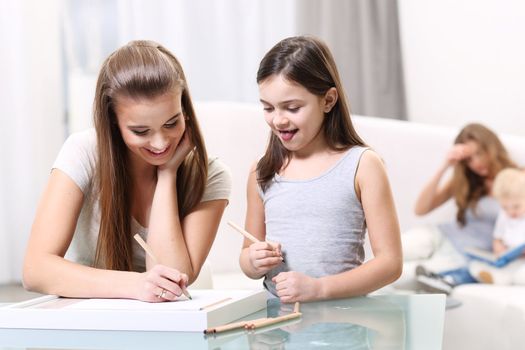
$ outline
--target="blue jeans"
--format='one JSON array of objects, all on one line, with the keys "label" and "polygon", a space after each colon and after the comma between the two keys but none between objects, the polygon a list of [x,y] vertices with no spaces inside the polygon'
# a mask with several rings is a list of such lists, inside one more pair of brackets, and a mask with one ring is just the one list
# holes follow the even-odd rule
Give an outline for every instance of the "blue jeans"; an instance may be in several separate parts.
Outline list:
[{"label": "blue jeans", "polygon": [[469,272],[468,268],[466,267],[461,267],[463,268],[459,268],[442,272],[438,274],[443,277],[447,277],[448,276],[447,280],[450,278],[453,282],[454,287],[455,286],[463,284],[472,283],[478,283],[478,281],[473,278]]}]

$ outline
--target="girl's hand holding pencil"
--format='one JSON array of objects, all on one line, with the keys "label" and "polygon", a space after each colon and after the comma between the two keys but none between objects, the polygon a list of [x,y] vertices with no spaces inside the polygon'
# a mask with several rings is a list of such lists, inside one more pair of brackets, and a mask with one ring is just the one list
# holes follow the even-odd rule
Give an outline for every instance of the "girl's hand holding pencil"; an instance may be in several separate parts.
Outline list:
[{"label": "girl's hand holding pencil", "polygon": [[250,245],[249,250],[249,259],[251,264],[258,273],[264,274],[268,271],[273,269],[279,265],[283,262],[283,258],[280,251],[280,244],[273,245],[269,242],[257,242]]},{"label": "girl's hand holding pencil", "polygon": [[249,247],[249,259],[251,264],[257,272],[262,275],[281,264],[284,260],[281,249],[281,244],[273,242],[259,240],[251,234],[232,222],[228,222],[228,224],[240,233],[247,239],[253,243]]}]

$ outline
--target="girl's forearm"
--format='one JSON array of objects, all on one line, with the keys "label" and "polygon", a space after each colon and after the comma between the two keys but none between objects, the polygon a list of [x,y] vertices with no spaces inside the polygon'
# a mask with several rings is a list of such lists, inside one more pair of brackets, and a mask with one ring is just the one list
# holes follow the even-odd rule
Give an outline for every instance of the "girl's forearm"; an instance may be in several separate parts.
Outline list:
[{"label": "girl's forearm", "polygon": [[366,262],[362,265],[352,270],[337,274],[319,278],[320,284],[320,291],[319,295],[320,299],[329,299],[344,298],[365,295],[389,284],[398,279],[402,271],[402,258],[390,258],[386,257],[376,257]]}]

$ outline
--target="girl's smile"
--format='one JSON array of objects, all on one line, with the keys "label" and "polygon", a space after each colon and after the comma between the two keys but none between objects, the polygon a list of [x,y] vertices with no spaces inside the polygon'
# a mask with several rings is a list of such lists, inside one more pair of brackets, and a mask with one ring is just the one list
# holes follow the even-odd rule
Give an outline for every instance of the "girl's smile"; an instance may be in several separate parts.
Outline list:
[{"label": "girl's smile", "polygon": [[282,141],[286,142],[291,141],[295,134],[297,133],[298,129],[293,129],[291,130],[278,130],[278,133]]}]

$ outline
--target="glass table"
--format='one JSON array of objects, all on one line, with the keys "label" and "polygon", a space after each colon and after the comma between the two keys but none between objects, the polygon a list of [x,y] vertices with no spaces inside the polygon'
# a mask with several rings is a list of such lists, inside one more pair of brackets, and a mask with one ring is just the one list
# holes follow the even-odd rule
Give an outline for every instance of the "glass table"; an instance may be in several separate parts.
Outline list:
[{"label": "glass table", "polygon": [[[189,349],[193,350],[206,349],[312,349],[424,349],[428,350],[441,349],[443,336],[445,304],[445,296],[438,294],[416,294],[412,295],[377,295],[355,298],[301,304],[302,317],[275,325],[250,331],[241,330],[206,336],[202,333],[178,332],[97,331],[10,329],[0,329],[0,349],[50,348],[55,349]],[[267,309],[245,316],[246,320],[264,317],[273,317],[292,312],[293,304],[280,304],[279,299],[269,299]]]}]

